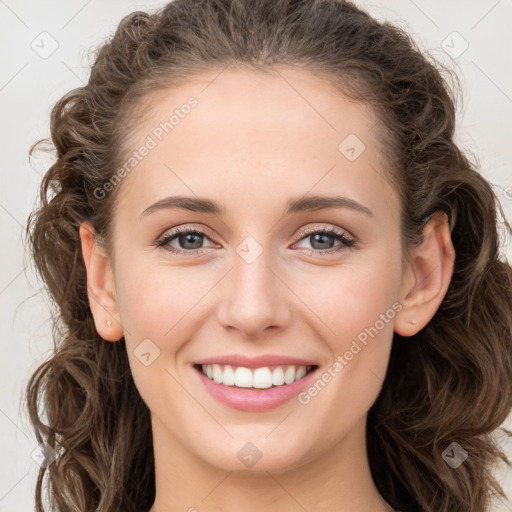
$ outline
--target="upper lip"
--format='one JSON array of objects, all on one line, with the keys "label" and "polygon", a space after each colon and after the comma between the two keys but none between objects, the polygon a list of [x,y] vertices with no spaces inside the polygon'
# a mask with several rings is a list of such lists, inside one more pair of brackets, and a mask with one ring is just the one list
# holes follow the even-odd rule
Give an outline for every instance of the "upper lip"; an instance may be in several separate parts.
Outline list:
[{"label": "upper lip", "polygon": [[318,364],[313,361],[282,355],[263,355],[255,357],[250,357],[243,355],[232,354],[207,358],[196,362],[195,365],[211,365],[215,364],[224,365],[229,365],[238,367],[255,368],[270,366],[292,365],[299,366],[315,366]]}]

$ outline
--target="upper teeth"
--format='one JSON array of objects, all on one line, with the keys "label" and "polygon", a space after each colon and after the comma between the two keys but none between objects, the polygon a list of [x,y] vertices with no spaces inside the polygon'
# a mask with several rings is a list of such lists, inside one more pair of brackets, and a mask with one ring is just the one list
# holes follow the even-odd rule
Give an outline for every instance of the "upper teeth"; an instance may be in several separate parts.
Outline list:
[{"label": "upper teeth", "polygon": [[224,365],[214,364],[212,365],[201,365],[202,372],[209,378],[213,380],[217,383],[221,383],[225,385],[248,388],[250,387],[264,389],[269,388],[273,385],[278,386],[285,384],[289,384],[304,377],[312,367],[298,366],[276,367],[272,370],[268,367],[263,367],[254,369],[250,369],[245,367],[233,367],[229,365]]}]

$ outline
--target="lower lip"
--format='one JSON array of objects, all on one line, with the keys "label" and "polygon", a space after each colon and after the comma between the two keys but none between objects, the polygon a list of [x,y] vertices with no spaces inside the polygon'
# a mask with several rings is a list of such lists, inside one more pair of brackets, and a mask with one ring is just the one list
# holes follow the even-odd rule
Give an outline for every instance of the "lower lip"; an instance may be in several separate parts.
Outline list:
[{"label": "lower lip", "polygon": [[241,388],[219,384],[205,376],[201,371],[196,368],[193,369],[199,376],[204,385],[211,395],[223,404],[235,409],[247,412],[261,412],[275,408],[283,404],[297,396],[306,386],[310,384],[316,374],[318,367],[301,379],[290,384],[265,389]]}]

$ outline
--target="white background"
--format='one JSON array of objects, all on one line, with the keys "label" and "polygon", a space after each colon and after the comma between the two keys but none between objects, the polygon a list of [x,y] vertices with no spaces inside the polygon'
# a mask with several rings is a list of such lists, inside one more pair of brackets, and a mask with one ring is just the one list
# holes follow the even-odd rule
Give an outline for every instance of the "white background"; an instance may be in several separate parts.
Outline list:
[{"label": "white background", "polygon": [[[34,141],[49,135],[49,116],[52,105],[66,92],[87,82],[89,66],[88,50],[96,47],[113,32],[123,16],[135,10],[152,10],[165,4],[161,2],[138,3],[124,0],[78,0],[37,2],[33,1],[0,0],[0,112],[1,147],[0,174],[0,222],[2,237],[0,260],[1,375],[0,398],[0,512],[32,511],[37,465],[30,456],[37,446],[26,418],[22,397],[27,380],[36,367],[48,356],[52,347],[50,313],[39,283],[34,276],[24,249],[21,234],[29,213],[33,208],[40,182],[49,162],[40,159],[28,165],[28,148]],[[465,149],[472,151],[479,158],[482,174],[495,186],[510,221],[512,214],[512,161],[512,94],[511,37],[512,0],[435,1],[411,0],[369,1],[359,0],[358,4],[379,18],[393,21],[412,33],[422,48],[457,70],[463,85],[463,103],[459,105],[458,143]],[[30,45],[42,47],[41,38],[46,37],[45,49],[52,49],[50,36],[39,35],[46,30],[59,46],[49,58],[42,58]],[[501,470],[496,474],[512,498],[512,473]],[[496,504],[495,511],[512,511],[512,502]],[[443,42],[456,58],[452,59],[443,48]],[[510,456],[512,451],[508,442],[506,446]]]}]

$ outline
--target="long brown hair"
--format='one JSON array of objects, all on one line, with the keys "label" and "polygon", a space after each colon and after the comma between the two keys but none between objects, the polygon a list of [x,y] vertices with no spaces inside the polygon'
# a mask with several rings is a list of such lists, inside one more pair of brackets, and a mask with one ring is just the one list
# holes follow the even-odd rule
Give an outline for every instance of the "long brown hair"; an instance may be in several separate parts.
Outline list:
[{"label": "long brown hair", "polygon": [[[36,490],[37,512],[43,512],[43,478],[47,472],[50,507],[62,511],[138,512],[150,509],[156,493],[150,415],[133,382],[124,343],[107,343],[97,335],[89,306],[78,229],[81,222],[88,219],[110,248],[112,211],[121,183],[104,197],[94,191],[102,190],[122,161],[123,142],[133,126],[138,104],[148,93],[183,81],[197,71],[221,69],[232,63],[243,63],[263,72],[278,64],[299,66],[331,81],[344,94],[372,105],[379,117],[391,179],[402,200],[402,239],[406,250],[420,242],[425,219],[440,209],[448,214],[456,257],[454,273],[443,302],[429,324],[410,339],[395,335],[388,372],[380,394],[369,412],[367,434],[369,463],[376,486],[386,501],[401,511],[450,512],[480,512],[489,510],[491,494],[503,493],[491,471],[499,459],[509,462],[490,435],[504,422],[512,408],[512,268],[500,258],[497,222],[502,209],[489,183],[454,143],[456,81],[445,68],[423,55],[405,32],[388,22],[379,22],[349,2],[338,0],[176,0],[152,14],[137,11],[123,18],[113,37],[99,48],[87,85],[70,91],[54,105],[51,116],[51,139],[57,158],[42,180],[38,208],[29,216],[26,233],[37,270],[45,282],[54,305],[54,354],[35,371],[27,385],[27,406],[38,442],[48,442],[60,455],[51,465],[40,470]],[[458,443],[469,456],[456,470],[446,463],[442,454],[453,443]],[[43,140],[32,145],[31,153]]]}]

